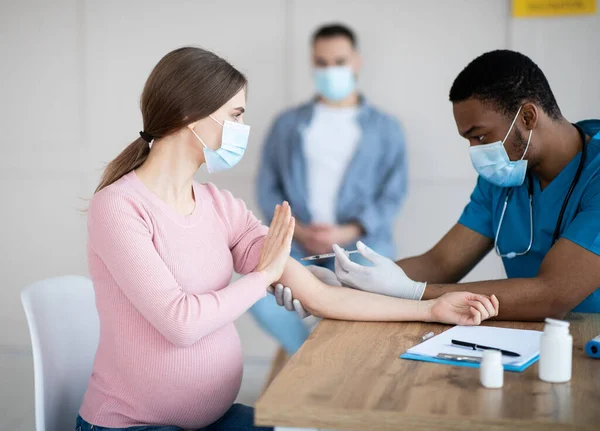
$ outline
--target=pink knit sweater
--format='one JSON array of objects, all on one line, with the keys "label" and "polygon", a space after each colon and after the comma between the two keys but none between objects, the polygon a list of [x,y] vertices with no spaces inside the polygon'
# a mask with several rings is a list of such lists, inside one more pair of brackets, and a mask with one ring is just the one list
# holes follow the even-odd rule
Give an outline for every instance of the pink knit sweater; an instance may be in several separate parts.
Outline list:
[{"label": "pink knit sweater", "polygon": [[[267,281],[262,274],[254,272],[267,230],[239,200],[212,185],[193,184],[196,206],[191,216],[180,215],[145,187],[135,173],[131,173],[93,196],[89,210],[88,227],[88,249],[89,267],[95,290],[100,322],[100,339],[92,373],[80,412],[85,421],[104,427],[126,427],[140,425],[173,425],[185,428],[200,428],[218,420],[232,404],[239,391],[242,374],[242,358],[240,341],[233,322],[266,293]],[[233,270],[245,276],[230,285]]]}]

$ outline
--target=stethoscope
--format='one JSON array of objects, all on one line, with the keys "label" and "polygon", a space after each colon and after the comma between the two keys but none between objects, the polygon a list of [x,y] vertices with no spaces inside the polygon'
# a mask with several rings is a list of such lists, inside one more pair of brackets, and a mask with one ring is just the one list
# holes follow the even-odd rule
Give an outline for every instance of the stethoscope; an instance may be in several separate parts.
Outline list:
[{"label": "stethoscope", "polygon": [[[510,259],[527,254],[531,249],[533,242],[533,180],[530,173],[528,177],[529,216],[530,222],[530,239],[528,247],[523,252],[510,252],[502,255],[498,247],[498,240],[505,213],[509,200],[512,195],[514,188],[509,189],[506,196],[500,218],[494,241],[494,245],[495,251],[498,256]],[[586,155],[586,137],[585,133],[578,125],[574,124],[580,134],[582,141],[582,153],[576,173],[565,198],[562,205],[552,239],[552,246],[557,240],[560,233],[560,229],[569,200],[580,178],[584,166]]]}]

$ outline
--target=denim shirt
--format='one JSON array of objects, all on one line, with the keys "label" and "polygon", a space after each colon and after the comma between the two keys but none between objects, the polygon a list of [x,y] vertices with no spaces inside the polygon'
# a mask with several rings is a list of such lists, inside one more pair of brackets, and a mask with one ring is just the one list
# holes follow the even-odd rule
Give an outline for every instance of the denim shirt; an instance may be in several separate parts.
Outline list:
[{"label": "denim shirt", "polygon": [[[404,135],[397,120],[373,107],[361,98],[357,119],[361,132],[359,141],[340,188],[336,208],[337,224],[356,222],[363,227],[365,233],[361,240],[378,252],[390,257],[395,257],[396,250],[393,238],[393,224],[407,190],[407,179]],[[297,220],[304,224],[311,224],[312,218],[309,208],[306,174],[306,161],[303,149],[305,132],[311,122],[315,105],[314,101],[283,112],[275,121],[263,147],[257,186],[258,203],[269,223],[275,207],[284,200],[288,201]],[[292,254],[296,257],[305,253],[298,244],[294,244]],[[339,244],[343,246],[354,248],[354,244]]]}]

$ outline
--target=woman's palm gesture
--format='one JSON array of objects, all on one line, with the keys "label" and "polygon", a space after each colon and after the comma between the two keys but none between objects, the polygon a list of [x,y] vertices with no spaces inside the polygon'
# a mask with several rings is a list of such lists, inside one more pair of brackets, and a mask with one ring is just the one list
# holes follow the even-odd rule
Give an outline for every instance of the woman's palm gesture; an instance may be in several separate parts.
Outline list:
[{"label": "woman's palm gesture", "polygon": [[278,281],[281,277],[291,251],[291,244],[293,237],[295,224],[295,220],[291,213],[291,209],[288,203],[286,201],[281,205],[277,205],[270,225],[268,234],[264,242],[259,262],[256,271],[264,272],[270,284]]}]

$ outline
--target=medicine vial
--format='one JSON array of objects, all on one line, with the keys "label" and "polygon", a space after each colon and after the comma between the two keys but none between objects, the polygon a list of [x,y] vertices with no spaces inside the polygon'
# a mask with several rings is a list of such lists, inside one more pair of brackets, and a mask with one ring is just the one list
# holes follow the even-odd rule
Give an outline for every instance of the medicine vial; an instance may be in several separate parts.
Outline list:
[{"label": "medicine vial", "polygon": [[572,337],[569,332],[569,322],[548,318],[545,321],[544,332],[541,337],[540,348],[539,371],[539,378],[544,381],[552,383],[561,383],[570,381],[572,370]]},{"label": "medicine vial", "polygon": [[503,375],[504,371],[502,363],[502,356],[500,351],[496,350],[484,350],[482,360],[480,367],[480,381],[483,387],[491,389],[496,388],[501,388],[503,385]]}]

